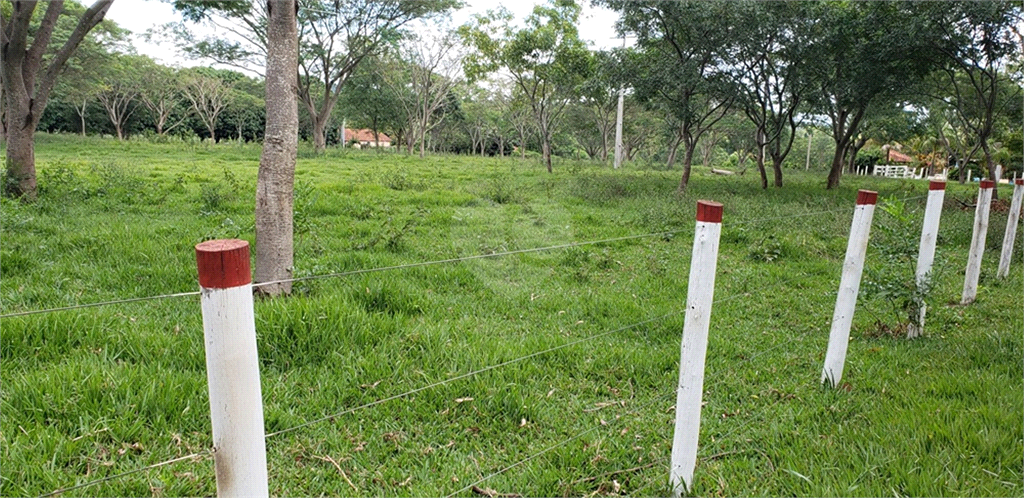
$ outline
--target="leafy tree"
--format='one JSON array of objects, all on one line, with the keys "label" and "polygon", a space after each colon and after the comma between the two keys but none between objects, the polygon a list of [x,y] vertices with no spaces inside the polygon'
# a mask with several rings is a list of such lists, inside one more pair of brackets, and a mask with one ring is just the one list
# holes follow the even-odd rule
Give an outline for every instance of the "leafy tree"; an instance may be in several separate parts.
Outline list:
[{"label": "leafy tree", "polygon": [[796,135],[798,112],[811,89],[805,67],[808,32],[811,20],[807,13],[807,4],[798,2],[744,2],[736,6],[735,37],[735,51],[730,59],[732,70],[730,74],[739,97],[738,104],[756,127],[757,155],[762,188],[769,187],[764,164],[767,156],[771,157],[775,187],[783,186],[782,164],[791,149]]},{"label": "leafy tree", "polygon": [[[406,88],[394,89],[388,85],[389,77],[384,73],[391,66],[385,62],[383,55],[376,55],[363,60],[351,77],[347,79],[338,105],[341,115],[371,130],[375,137],[375,141],[380,142],[380,134],[384,132],[396,140],[400,134],[395,132],[404,127],[406,120],[402,105],[396,105],[397,100],[409,98],[405,95],[396,95],[394,91],[406,92]],[[337,123],[344,119],[336,119]]]},{"label": "leafy tree", "polygon": [[934,64],[928,48],[935,33],[934,27],[920,14],[921,4],[895,1],[891,2],[825,2],[810,4],[812,23],[807,59],[815,88],[814,97],[815,111],[828,117],[836,146],[826,186],[831,190],[839,185],[845,158],[870,107],[900,99],[905,90],[910,89],[928,73]]},{"label": "leafy tree", "polygon": [[[3,93],[5,98],[6,150],[5,166],[7,181],[3,188],[5,194],[31,200],[36,197],[36,178],[34,148],[34,132],[45,109],[57,79],[69,59],[91,30],[102,21],[113,0],[98,0],[84,12],[77,4],[56,0],[47,3],[45,12],[39,17],[34,15],[38,3],[33,1],[14,0],[0,4],[0,65]],[[61,16],[73,16],[78,20],[70,31],[57,30]]]},{"label": "leafy tree", "polygon": [[584,43],[579,38],[577,29],[581,8],[573,0],[554,0],[550,3],[536,6],[525,22],[525,27],[517,29],[510,24],[511,16],[506,10],[492,11],[484,16],[477,16],[475,25],[466,25],[459,29],[465,41],[477,50],[465,58],[466,73],[470,80],[476,80],[493,71],[504,69],[510,74],[522,98],[530,105],[540,139],[544,164],[551,173],[552,137],[566,107],[578,92],[578,88],[591,72],[591,59]]},{"label": "leafy tree", "polygon": [[119,140],[124,140],[124,125],[138,107],[137,102],[141,86],[141,81],[138,68],[148,58],[137,56],[119,55],[114,57],[104,72],[96,96],[105,110]]},{"label": "leafy tree", "polygon": [[184,83],[182,89],[183,94],[191,105],[193,111],[207,127],[212,142],[216,142],[216,135],[217,119],[228,103],[230,89],[221,79],[216,76],[204,74],[198,71],[189,71],[184,77]]},{"label": "leafy tree", "polygon": [[[53,90],[53,98],[72,106],[79,118],[79,129],[82,135],[86,135],[86,120],[89,104],[95,101],[100,90],[102,76],[110,71],[109,67],[119,53],[131,53],[132,47],[127,43],[129,32],[117,26],[113,21],[103,19],[86,37],[68,60]],[[74,18],[70,16],[60,16],[57,30],[67,32],[73,29]]]},{"label": "leafy tree", "polygon": [[[313,140],[316,150],[323,151],[326,145],[326,130],[345,83],[363,60],[396,43],[404,37],[403,27],[413,21],[433,18],[460,6],[459,0],[351,0],[342,2],[326,0],[301,0],[299,4],[299,69],[297,86],[299,98],[311,119]],[[215,36],[199,39],[182,24],[173,28],[181,48],[189,55],[239,67],[249,71],[262,66],[261,61],[267,52],[267,7],[261,3],[208,1],[194,2],[181,0],[174,3],[190,20],[203,21],[218,28],[226,37]]]},{"label": "leafy tree", "polygon": [[325,131],[333,109],[340,97],[345,82],[363,60],[379,52],[383,46],[396,44],[404,35],[400,28],[415,20],[430,19],[461,5],[457,0],[356,0],[343,2],[331,1],[303,2],[300,6],[300,72],[299,96],[313,120],[313,136],[316,149],[322,151],[325,146]]},{"label": "leafy tree", "polygon": [[140,88],[140,97],[145,107],[149,110],[157,135],[163,135],[182,125],[189,116],[189,112],[182,103],[183,99],[183,81],[178,70],[150,62],[142,64],[139,68]]},{"label": "leafy tree", "polygon": [[[941,54],[941,69],[933,74],[936,78],[933,97],[942,101],[957,114],[960,123],[976,136],[976,145],[982,151],[989,178],[995,180],[991,141],[998,116],[1006,112],[1008,104],[1019,102],[1019,98],[1000,99],[1001,90],[1010,80],[1004,65],[1021,52],[1020,42],[1013,34],[1022,19],[1020,5],[1008,2],[957,2],[948,4],[926,6],[942,36],[932,40],[934,52]],[[961,182],[965,179],[961,173]],[[1009,87],[1016,89],[1016,84]]]},{"label": "leafy tree", "polygon": [[[386,73],[390,78],[386,80],[394,93],[408,97],[396,101],[404,107],[404,113],[407,118],[409,136],[406,142],[408,154],[412,154],[414,147],[418,145],[420,158],[425,157],[428,136],[443,120],[450,107],[451,93],[458,82],[457,77],[461,69],[459,63],[460,58],[456,52],[458,47],[454,33],[434,33],[409,39],[404,42],[401,51],[401,59],[394,61],[398,70],[391,70]],[[409,90],[407,94],[402,88]]]},{"label": "leafy tree", "polygon": [[669,167],[674,163],[678,146],[684,145],[683,171],[678,188],[681,192],[688,184],[694,152],[702,135],[723,118],[730,107],[735,94],[725,73],[727,50],[731,43],[733,5],[723,2],[682,1],[677,2],[617,0],[602,0],[603,4],[621,12],[621,28],[636,34],[638,50],[630,55],[635,77],[632,85],[639,99],[649,107],[663,113],[671,130],[668,159]]}]

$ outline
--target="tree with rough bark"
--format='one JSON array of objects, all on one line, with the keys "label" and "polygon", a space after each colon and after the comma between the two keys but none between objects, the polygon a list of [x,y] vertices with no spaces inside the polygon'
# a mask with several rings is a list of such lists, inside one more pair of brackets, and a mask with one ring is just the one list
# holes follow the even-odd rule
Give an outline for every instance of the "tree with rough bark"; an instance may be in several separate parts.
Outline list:
[{"label": "tree with rough bark", "polygon": [[255,282],[267,284],[257,288],[259,292],[268,295],[290,294],[292,286],[287,280],[293,277],[294,254],[293,195],[298,143],[298,106],[295,74],[298,69],[298,31],[296,13],[297,5],[295,0],[269,0],[266,5],[268,13],[267,33],[268,49],[266,61],[266,129],[257,180],[255,212],[256,257]]},{"label": "tree with rough bark", "polygon": [[463,39],[476,50],[465,59],[466,73],[470,80],[475,80],[502,68],[510,74],[521,97],[530,104],[541,145],[543,161],[551,173],[552,138],[568,104],[577,97],[580,86],[592,71],[592,57],[577,32],[581,7],[572,0],[553,0],[547,4],[536,6],[525,22],[525,27],[518,29],[511,25],[511,15],[506,10],[492,11],[484,16],[477,16],[474,24],[467,24],[460,28]]},{"label": "tree with rough bark", "polygon": [[0,65],[3,93],[5,99],[6,145],[5,167],[6,181],[3,190],[6,195],[32,200],[37,195],[34,147],[34,133],[56,82],[66,63],[91,30],[102,21],[113,0],[98,0],[78,16],[78,21],[68,36],[62,40],[54,37],[55,28],[65,8],[65,1],[53,0],[45,5],[46,9],[41,18],[33,16],[39,2],[12,0],[9,11],[0,8]]}]

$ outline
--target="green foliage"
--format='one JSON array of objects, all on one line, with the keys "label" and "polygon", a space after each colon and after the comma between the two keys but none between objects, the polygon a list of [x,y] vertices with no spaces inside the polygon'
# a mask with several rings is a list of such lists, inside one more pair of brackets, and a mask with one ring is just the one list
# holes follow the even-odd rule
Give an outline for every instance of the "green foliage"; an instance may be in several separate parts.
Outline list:
[{"label": "green foliage", "polygon": [[[701,440],[694,495],[1012,495],[1021,492],[1024,424],[1024,349],[1018,305],[1023,274],[986,282],[975,305],[943,306],[959,296],[973,212],[949,208],[943,215],[940,244],[924,340],[905,341],[877,335],[877,299],[862,303],[855,314],[842,391],[821,389],[818,379],[857,188],[878,190],[894,214],[878,210],[873,238],[882,237],[881,225],[918,217],[924,183],[855,176],[835,192],[822,192],[820,175],[792,171],[787,187],[763,192],[750,176],[722,177],[697,171],[688,193],[675,195],[676,173],[580,164],[550,173],[518,160],[456,156],[416,158],[365,151],[330,151],[298,160],[296,209],[309,230],[296,237],[295,275],[313,276],[660,232],[646,237],[561,249],[305,281],[290,298],[255,302],[266,430],[277,431],[420,388],[417,392],[266,440],[271,488],[280,496],[332,495],[352,487],[367,495],[469,495],[462,487],[523,461],[477,486],[530,496],[613,494],[637,496],[667,496],[666,479],[687,281],[696,199],[714,199],[726,205],[709,338]],[[1,319],[0,495],[35,496],[203,450],[211,445],[200,306],[192,296]],[[196,290],[194,245],[208,236],[253,239],[253,208],[259,148],[229,144],[169,144],[38,134],[40,175],[50,186],[33,205],[0,198],[0,314]],[[214,463],[208,458],[180,462],[76,490],[89,496],[214,495]],[[486,184],[500,175],[510,175],[530,206],[490,202]],[[203,184],[231,185],[227,170],[238,184],[236,200],[222,202],[217,213],[201,213]],[[402,167],[411,178],[429,178],[428,188],[396,190],[383,186],[375,172]],[[783,255],[770,263],[750,260],[752,245],[774,233]],[[130,184],[161,202],[111,193]],[[965,198],[977,188],[950,183],[948,197]],[[877,245],[869,249],[868,266],[888,260]],[[455,377],[528,356],[534,356],[461,379]],[[916,242],[919,225],[894,234]],[[997,255],[990,250],[983,265],[994,269]]]},{"label": "green foliage", "polygon": [[[929,296],[932,284],[933,275],[919,285],[915,274],[921,216],[911,210],[907,202],[895,197],[887,197],[878,206],[881,215],[875,224],[878,232],[872,239],[872,247],[880,257],[874,260],[874,264],[867,265],[863,296],[865,300],[875,299],[884,302],[889,313],[885,321],[893,320],[892,325],[885,323],[879,318],[878,328],[896,334],[905,333],[907,324],[913,321],[916,326],[919,315],[913,311],[920,308]],[[934,268],[942,268],[940,263]]]}]

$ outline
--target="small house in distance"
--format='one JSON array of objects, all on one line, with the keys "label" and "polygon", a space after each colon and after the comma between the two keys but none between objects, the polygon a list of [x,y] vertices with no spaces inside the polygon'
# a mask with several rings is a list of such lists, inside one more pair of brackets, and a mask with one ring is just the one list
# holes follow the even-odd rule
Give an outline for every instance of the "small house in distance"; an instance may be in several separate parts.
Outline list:
[{"label": "small house in distance", "polygon": [[914,158],[908,155],[890,148],[886,150],[886,163],[899,163],[908,164],[913,162]]},{"label": "small house in distance", "polygon": [[354,141],[353,145],[355,148],[370,147],[391,147],[391,138],[384,134],[379,132],[375,135],[371,129],[349,129],[345,128],[342,143],[346,146]]}]

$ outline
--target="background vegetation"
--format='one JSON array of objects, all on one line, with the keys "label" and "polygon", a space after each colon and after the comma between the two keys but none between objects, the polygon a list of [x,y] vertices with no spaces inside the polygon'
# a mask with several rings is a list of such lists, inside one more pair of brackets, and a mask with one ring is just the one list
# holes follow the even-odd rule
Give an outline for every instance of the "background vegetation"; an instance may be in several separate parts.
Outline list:
[{"label": "background vegetation", "polygon": [[[318,155],[308,145],[299,161],[296,195],[296,276],[308,276],[640,234],[673,233],[535,253],[297,283],[293,297],[255,303],[267,431],[287,430],[311,420],[555,347],[559,349],[268,439],[271,492],[276,495],[470,495],[469,484],[506,469],[478,486],[521,495],[665,495],[680,337],[696,198],[716,199],[726,206],[709,350],[696,495],[1021,495],[1023,395],[1020,250],[1008,281],[993,278],[1005,215],[994,212],[977,304],[957,306],[973,219],[972,188],[950,185],[942,223],[925,339],[907,342],[897,328],[903,319],[884,294],[865,292],[857,310],[843,389],[824,389],[817,383],[857,187],[877,189],[887,207],[904,199],[909,226],[881,209],[876,214],[864,288],[913,277],[913,265],[890,255],[918,237],[925,182],[852,177],[838,190],[823,192],[821,174],[794,173],[789,187],[764,193],[750,177],[721,177],[697,166],[689,192],[672,195],[676,173],[630,166],[618,171],[578,161],[556,162],[553,176],[532,160],[446,156],[419,158],[347,150]],[[193,244],[213,237],[252,238],[252,207],[259,148],[244,144],[163,144],[60,135],[40,135],[40,199],[29,205],[3,198],[0,208],[3,313],[195,290]],[[197,298],[185,297],[4,319],[1,339],[0,495],[34,495],[202,450],[211,444],[201,323]],[[64,495],[213,495],[213,463],[207,456],[107,482]]]}]

